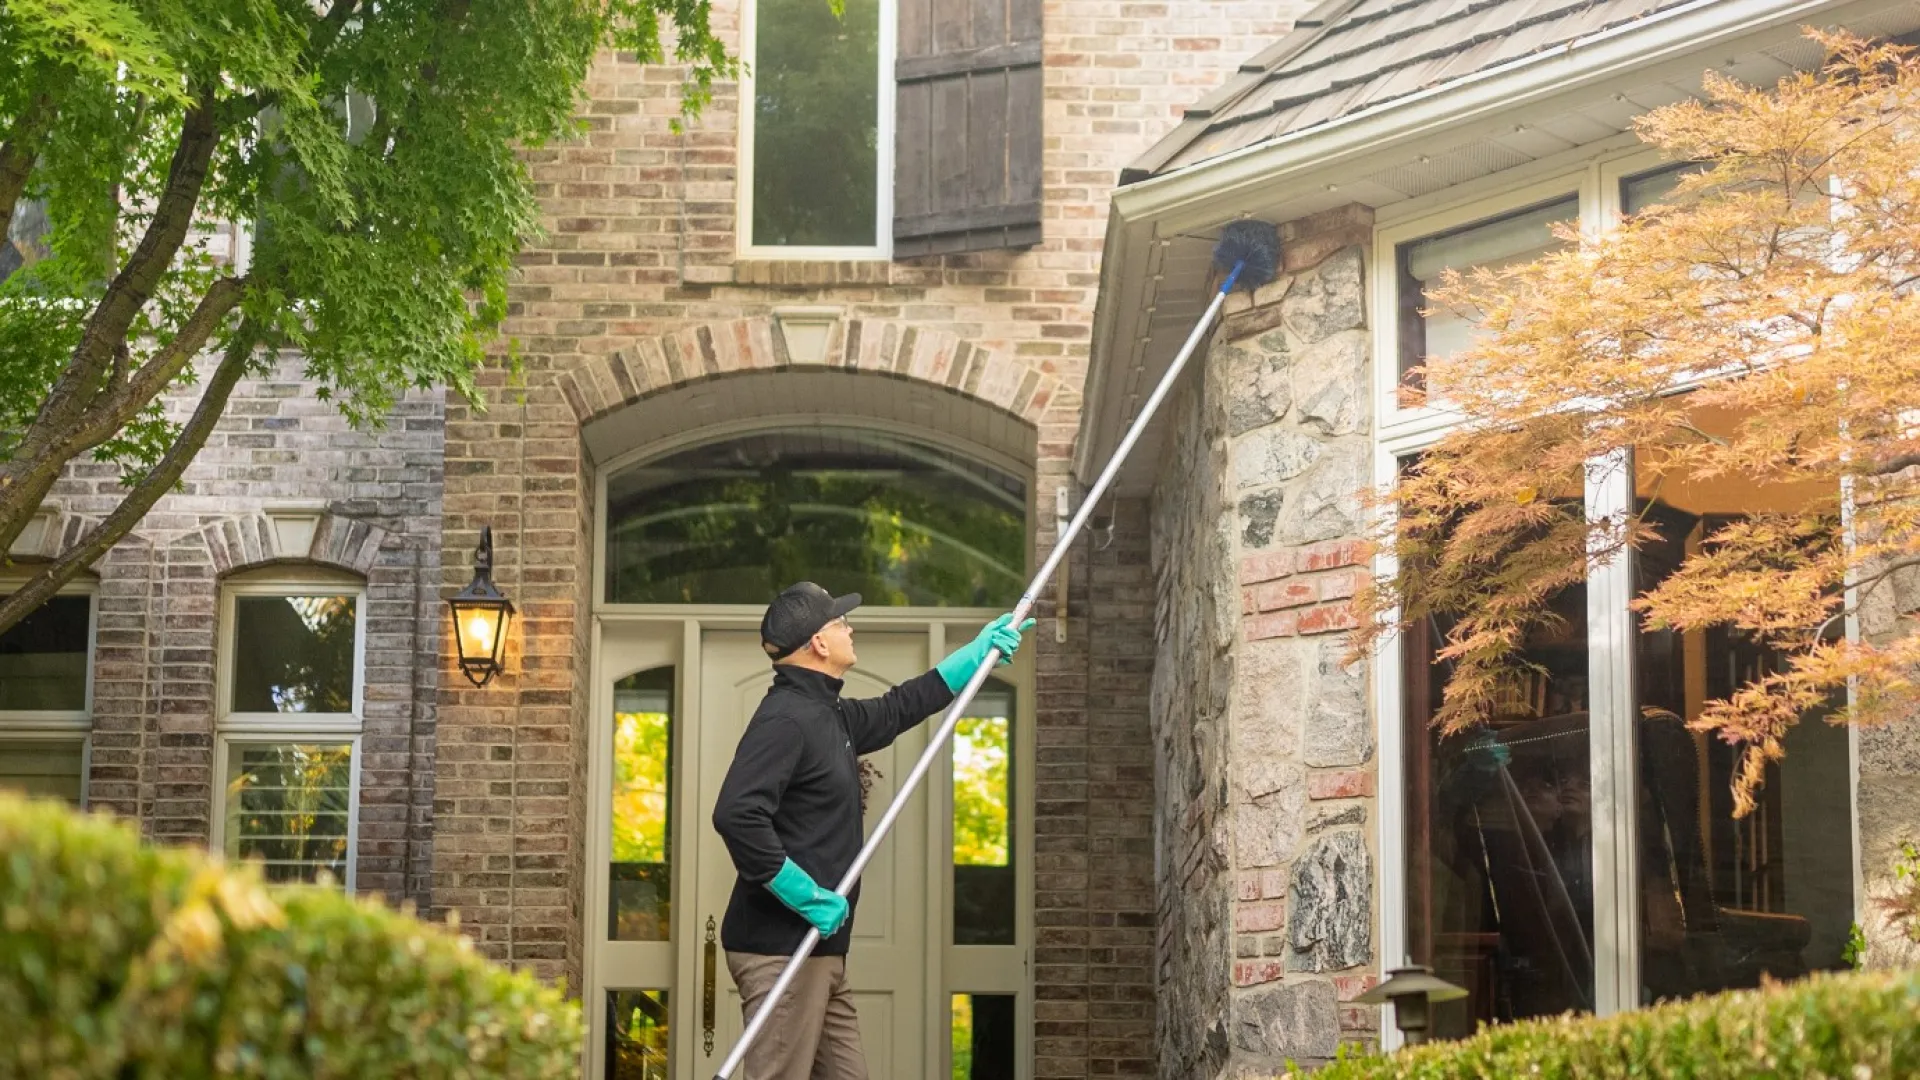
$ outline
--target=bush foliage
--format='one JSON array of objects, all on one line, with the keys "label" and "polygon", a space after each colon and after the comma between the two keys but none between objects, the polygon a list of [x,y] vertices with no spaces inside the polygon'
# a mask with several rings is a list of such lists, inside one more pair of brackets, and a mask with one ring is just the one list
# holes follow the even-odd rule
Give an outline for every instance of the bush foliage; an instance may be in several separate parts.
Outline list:
[{"label": "bush foliage", "polygon": [[198,851],[143,845],[127,825],[46,802],[0,795],[0,1018],[0,1075],[58,1080],[103,1077],[469,1078],[577,1076],[582,1035],[580,1013],[559,990],[485,961],[457,934],[368,900],[351,899],[327,887],[266,887],[252,866],[228,866]]},{"label": "bush foliage", "polygon": [[1658,1077],[1718,1080],[1757,1078],[1831,1078],[1835,1080],[1883,1080],[1920,1075],[1920,970],[1820,975],[1791,983],[1670,1003],[1603,1019],[1563,1017],[1486,1028],[1472,1038],[1339,1062],[1315,1074],[1315,1080],[1449,1080],[1491,1077],[1597,1080]]}]

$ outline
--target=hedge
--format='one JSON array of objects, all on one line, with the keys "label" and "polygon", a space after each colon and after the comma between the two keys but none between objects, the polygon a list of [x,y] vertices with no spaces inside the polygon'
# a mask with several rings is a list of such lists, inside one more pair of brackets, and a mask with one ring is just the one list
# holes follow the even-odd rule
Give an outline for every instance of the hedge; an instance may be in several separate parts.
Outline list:
[{"label": "hedge", "polygon": [[1455,1078],[1687,1078],[1691,1080],[1745,1080],[1758,1077],[1872,1080],[1920,1076],[1920,969],[1895,972],[1823,974],[1790,983],[1669,1003],[1603,1019],[1562,1017],[1490,1027],[1465,1040],[1433,1043],[1394,1054],[1349,1058],[1315,1072],[1313,1080],[1451,1080]]},{"label": "hedge", "polygon": [[143,845],[130,827],[100,815],[81,815],[53,802],[0,795],[0,1075],[58,1079],[228,1076],[275,1078],[522,1078],[578,1076],[582,1041],[580,1012],[558,989],[485,961],[459,934],[326,886],[265,886],[255,867],[228,865],[199,851]]}]

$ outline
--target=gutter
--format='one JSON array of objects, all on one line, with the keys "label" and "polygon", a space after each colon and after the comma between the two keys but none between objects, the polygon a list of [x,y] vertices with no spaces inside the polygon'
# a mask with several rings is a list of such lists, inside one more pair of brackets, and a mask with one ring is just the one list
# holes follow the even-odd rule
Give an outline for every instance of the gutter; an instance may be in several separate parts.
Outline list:
[{"label": "gutter", "polygon": [[1110,345],[1120,287],[1134,259],[1129,241],[1135,232],[1191,232],[1234,218],[1255,202],[1268,206],[1310,188],[1319,175],[1422,139],[1569,94],[1625,73],[1654,69],[1744,36],[1825,15],[1827,23],[1842,21],[1833,13],[1861,14],[1913,6],[1874,0],[1838,6],[1833,0],[1695,0],[1677,7],[1576,39],[1322,124],[1233,151],[1175,172],[1121,187],[1112,194],[1093,329],[1093,348],[1083,400],[1083,437],[1076,441],[1072,468],[1079,475],[1104,438],[1094,429],[1116,347]]}]

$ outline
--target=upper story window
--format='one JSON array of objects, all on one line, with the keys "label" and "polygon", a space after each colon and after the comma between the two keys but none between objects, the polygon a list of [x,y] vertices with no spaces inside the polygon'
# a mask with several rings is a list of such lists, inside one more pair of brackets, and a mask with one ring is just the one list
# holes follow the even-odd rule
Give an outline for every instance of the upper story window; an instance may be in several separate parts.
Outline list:
[{"label": "upper story window", "polygon": [[1531,261],[1560,244],[1552,232],[1555,225],[1577,221],[1580,201],[1574,195],[1490,218],[1396,246],[1398,316],[1398,372],[1403,384],[1416,392],[1425,388],[1417,368],[1445,360],[1470,344],[1476,327],[1469,313],[1445,309],[1430,310],[1430,295],[1448,270],[1496,269]]},{"label": "upper story window", "polygon": [[841,15],[808,0],[755,0],[747,6],[741,147],[743,166],[738,198],[740,248],[749,258],[876,258],[1032,246],[1040,241],[1042,141],[1041,0],[847,0]]},{"label": "upper story window", "polygon": [[1027,488],[1020,477],[945,449],[893,435],[848,428],[821,428],[760,433],[708,444],[620,470],[608,479],[606,600],[615,603],[717,603],[762,605],[794,580],[813,580],[836,593],[858,591],[871,606],[1003,606],[1016,602],[1025,578]]},{"label": "upper story window", "polygon": [[60,799],[76,806],[84,805],[90,717],[94,597],[75,588],[54,597],[0,635],[0,789]]}]

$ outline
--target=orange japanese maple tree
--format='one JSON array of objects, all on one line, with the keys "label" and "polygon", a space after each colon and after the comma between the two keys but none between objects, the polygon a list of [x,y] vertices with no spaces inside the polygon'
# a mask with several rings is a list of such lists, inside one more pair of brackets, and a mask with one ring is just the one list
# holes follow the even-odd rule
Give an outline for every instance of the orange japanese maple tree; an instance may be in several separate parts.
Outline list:
[{"label": "orange japanese maple tree", "polygon": [[1586,577],[1590,560],[1611,560],[1658,538],[1643,510],[1592,520],[1580,494],[1594,470],[1637,468],[1639,477],[1737,478],[1742,485],[1784,485],[1824,493],[1789,512],[1763,509],[1722,528],[1632,606],[1645,627],[1692,631],[1723,627],[1769,645],[1784,663],[1707,706],[1693,723],[1742,748],[1735,811],[1743,814],[1789,728],[1852,683],[1853,704],[1833,717],[1862,724],[1904,718],[1915,708],[1920,641],[1898,611],[1879,632],[1849,637],[1838,631],[1871,600],[1891,597],[1894,576],[1920,566],[1920,223],[1920,58],[1905,47],[1813,32],[1827,52],[1822,68],[1758,89],[1709,73],[1703,97],[1656,110],[1638,121],[1639,135],[1672,160],[1697,163],[1667,200],[1595,234],[1564,228],[1558,249],[1528,264],[1446,276],[1430,303],[1473,317],[1479,333],[1470,347],[1421,371],[1429,406],[1458,412],[1463,424],[1409,467],[1391,491],[1371,493],[1382,523],[1376,542],[1391,568],[1360,594],[1356,651],[1372,649],[1392,630],[1435,615],[1453,622],[1438,655],[1455,666],[1435,723],[1453,732],[1485,719],[1531,675],[1523,641],[1551,622],[1550,600]]}]

